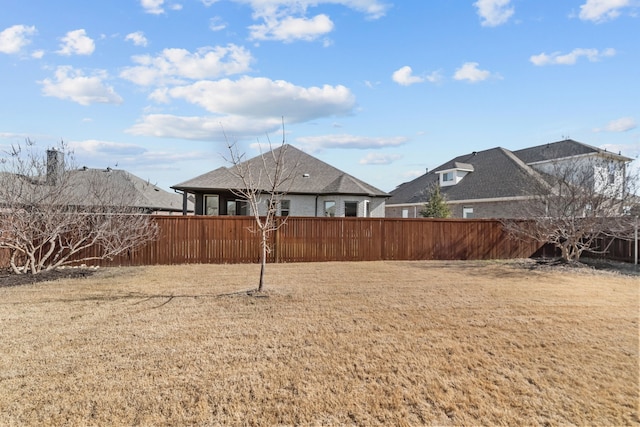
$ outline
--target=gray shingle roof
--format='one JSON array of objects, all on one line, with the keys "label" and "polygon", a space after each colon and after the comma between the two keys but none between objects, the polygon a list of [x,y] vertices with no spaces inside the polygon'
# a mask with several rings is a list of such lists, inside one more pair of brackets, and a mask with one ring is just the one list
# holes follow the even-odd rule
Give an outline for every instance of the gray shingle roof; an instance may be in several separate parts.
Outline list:
[{"label": "gray shingle roof", "polygon": [[441,187],[441,192],[449,201],[526,196],[529,191],[539,187],[540,183],[544,181],[545,177],[528,165],[537,162],[588,154],[605,154],[626,162],[632,159],[571,140],[565,140],[512,152],[500,147],[459,156],[439,166],[435,169],[409,182],[402,184],[391,192],[391,196],[387,201],[387,205],[421,203],[428,201],[431,188],[439,179],[438,172],[450,169],[468,170],[470,165],[473,171],[467,174],[459,184]]},{"label": "gray shingle roof", "polygon": [[[254,178],[257,183],[261,173],[263,174],[274,169],[275,158],[280,154],[280,150],[284,150],[284,166],[290,168],[295,168],[294,179],[288,192],[294,194],[340,194],[363,195],[382,197],[388,197],[387,193],[352,176],[290,145],[286,144],[264,154],[265,164],[260,155],[242,163],[243,166],[248,166],[251,170]],[[223,191],[243,188],[242,182],[233,172],[234,166],[227,167],[221,167],[171,187],[183,191]],[[260,183],[263,191],[268,189],[267,179],[261,179]]]},{"label": "gray shingle roof", "polygon": [[606,154],[624,161],[630,161],[632,159],[595,147],[569,139],[565,140],[514,151],[514,154],[528,164],[545,161],[589,154]]},{"label": "gray shingle roof", "polygon": [[[110,169],[79,168],[81,169],[68,169],[61,172],[57,179],[59,187],[51,188],[52,183],[47,176],[17,178],[18,176],[9,172],[0,172],[0,182],[24,192],[28,201],[43,200],[47,203],[63,203],[68,206],[80,206],[87,207],[94,206],[133,207],[152,211],[173,212],[182,212],[182,195],[166,191],[124,170]],[[193,203],[189,202],[187,209],[193,212]]]},{"label": "gray shingle roof", "polygon": [[182,195],[169,192],[124,170],[114,169],[104,169],[83,168],[69,171],[69,200],[76,200],[78,204],[91,205],[90,186],[109,186],[122,192],[129,199],[128,206],[147,209],[154,211],[182,212]]},{"label": "gray shingle roof", "polygon": [[527,194],[527,188],[531,187],[538,174],[510,152],[500,147],[491,149],[472,153],[460,156],[409,182],[401,185],[391,192],[391,198],[387,200],[387,205],[424,202],[428,200],[431,187],[439,181],[438,171],[456,168],[460,163],[472,166],[473,172],[468,173],[459,184],[441,187],[441,192],[449,201],[523,196]]}]

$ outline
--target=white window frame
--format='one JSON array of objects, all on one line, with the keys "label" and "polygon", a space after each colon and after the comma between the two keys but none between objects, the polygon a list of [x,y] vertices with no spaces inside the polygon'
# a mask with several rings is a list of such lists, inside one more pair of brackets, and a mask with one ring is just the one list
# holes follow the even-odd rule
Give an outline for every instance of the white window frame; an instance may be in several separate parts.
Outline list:
[{"label": "white window frame", "polygon": [[280,201],[280,216],[289,216],[291,211],[291,200],[287,199],[283,199],[281,200]]},{"label": "white window frame", "polygon": [[[337,204],[335,200],[325,200],[323,204],[323,216],[326,217],[334,217],[336,216]],[[333,214],[329,214],[329,210],[333,208]],[[331,206],[327,205],[331,204]]]}]

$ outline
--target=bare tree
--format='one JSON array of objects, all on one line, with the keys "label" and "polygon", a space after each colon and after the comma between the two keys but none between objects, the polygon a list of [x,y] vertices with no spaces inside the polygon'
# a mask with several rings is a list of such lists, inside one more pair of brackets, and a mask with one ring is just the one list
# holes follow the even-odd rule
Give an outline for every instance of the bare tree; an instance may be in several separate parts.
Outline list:
[{"label": "bare tree", "polygon": [[630,214],[638,205],[636,190],[638,182],[638,175],[630,172],[628,165],[610,158],[600,157],[565,159],[549,162],[539,169],[541,177],[533,188],[527,189],[529,194],[528,200],[522,202],[521,219],[503,219],[502,221],[507,231],[514,237],[553,244],[560,252],[563,261],[577,261],[584,252],[603,253],[609,248],[594,244],[604,238],[629,238],[633,230],[634,217]]},{"label": "bare tree", "polygon": [[267,135],[269,151],[249,160],[245,159],[245,154],[239,154],[236,141],[232,143],[226,138],[230,155],[228,161],[232,164],[231,173],[241,181],[241,188],[232,189],[233,193],[247,202],[251,214],[255,220],[255,227],[252,232],[259,234],[261,251],[260,260],[261,266],[257,291],[261,293],[264,289],[264,277],[267,258],[267,254],[271,252],[270,235],[281,227],[286,224],[287,216],[278,218],[278,210],[284,197],[289,191],[293,183],[298,165],[297,161],[287,156],[288,146],[285,139],[284,122],[282,128],[283,137],[281,145],[274,150],[270,140]]},{"label": "bare tree", "polygon": [[0,160],[0,247],[10,251],[10,268],[16,274],[35,274],[66,265],[100,259],[108,259],[135,249],[154,238],[157,233],[157,225],[135,205],[133,186],[122,180],[116,180],[111,174],[83,173],[73,167],[73,153],[62,143],[44,155],[38,152],[33,141],[27,140],[24,144],[13,146]]}]

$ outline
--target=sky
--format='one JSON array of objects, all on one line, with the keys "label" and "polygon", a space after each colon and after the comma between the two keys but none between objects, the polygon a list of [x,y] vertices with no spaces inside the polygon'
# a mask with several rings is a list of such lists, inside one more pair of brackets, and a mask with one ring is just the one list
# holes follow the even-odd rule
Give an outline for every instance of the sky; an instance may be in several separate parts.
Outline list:
[{"label": "sky", "polygon": [[635,158],[640,152],[640,0],[132,0],[95,1],[77,0],[3,0],[0,6],[0,151],[29,138],[44,150],[63,141],[74,151],[77,166],[122,168],[165,189],[228,163],[228,142],[251,158],[268,144],[279,145],[282,140],[386,192],[459,155],[499,147],[515,150],[569,138]]}]

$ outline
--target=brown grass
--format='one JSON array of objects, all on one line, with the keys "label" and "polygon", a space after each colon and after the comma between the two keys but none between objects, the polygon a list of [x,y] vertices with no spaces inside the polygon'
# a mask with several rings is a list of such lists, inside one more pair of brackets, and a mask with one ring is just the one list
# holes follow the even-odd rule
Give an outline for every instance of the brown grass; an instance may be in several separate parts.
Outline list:
[{"label": "brown grass", "polygon": [[633,277],[587,271],[529,270],[519,263],[483,262],[372,262],[268,265],[267,273],[268,298],[233,293],[251,288],[257,282],[258,265],[201,265],[105,269],[92,277],[0,289],[0,425],[610,425],[639,425],[638,317],[640,280]]}]

